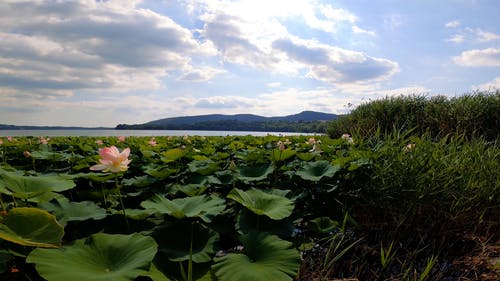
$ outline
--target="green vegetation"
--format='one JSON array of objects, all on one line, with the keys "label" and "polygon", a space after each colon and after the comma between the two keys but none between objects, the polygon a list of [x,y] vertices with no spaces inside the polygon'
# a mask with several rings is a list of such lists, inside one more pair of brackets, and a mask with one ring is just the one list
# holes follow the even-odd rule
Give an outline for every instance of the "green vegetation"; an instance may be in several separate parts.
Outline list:
[{"label": "green vegetation", "polygon": [[416,96],[401,96],[372,101],[361,105],[354,109],[350,114],[342,116],[330,122],[326,133],[332,137],[338,137],[347,132],[356,132],[364,138],[371,137],[377,134],[386,134],[398,130],[402,132],[411,131],[412,135],[419,136],[427,134],[434,138],[440,138],[449,135],[461,134],[468,138],[477,137],[482,137],[488,140],[497,140],[500,126],[500,90],[495,92],[480,92],[452,98],[441,96],[427,97],[422,95]]},{"label": "green vegetation", "polygon": [[[1,140],[0,184],[1,213],[0,232],[0,280],[59,280],[92,278],[98,280],[327,280],[343,277],[355,277],[361,280],[440,280],[446,278],[497,278],[490,246],[498,241],[500,208],[500,144],[496,141],[451,136],[437,141],[429,135],[414,136],[409,132],[397,131],[364,140],[355,135],[352,144],[348,139],[298,136],[294,137],[156,137],[154,143],[143,137],[118,138],[60,137],[48,140],[28,137]],[[132,162],[113,170],[110,162],[102,162],[94,170],[122,171],[115,174],[89,170],[105,156],[97,154],[97,148],[114,146],[120,149],[123,162],[127,156]]]},{"label": "green vegetation", "polygon": [[326,133],[327,123],[326,121],[274,121],[254,122],[250,122],[234,120],[217,120],[213,121],[200,122],[192,124],[165,124],[161,125],[155,124],[125,125],[118,125],[116,129],[158,130],[188,130],[233,131],[252,131],[275,132],[290,132],[313,133]]}]

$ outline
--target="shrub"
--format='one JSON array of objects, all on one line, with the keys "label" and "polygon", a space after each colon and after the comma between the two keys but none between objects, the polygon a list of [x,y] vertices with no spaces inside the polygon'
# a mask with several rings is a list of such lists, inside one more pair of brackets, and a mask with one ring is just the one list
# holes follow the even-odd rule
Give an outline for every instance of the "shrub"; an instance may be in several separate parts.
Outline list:
[{"label": "shrub", "polygon": [[498,129],[500,125],[500,90],[495,92],[480,92],[449,98],[442,96],[427,97],[423,95],[388,97],[362,104],[356,108],[349,114],[332,121],[328,124],[327,134],[334,139],[347,132],[356,132],[364,138],[374,135],[376,132],[389,133],[396,129],[406,132],[411,130],[411,134],[419,136],[426,133],[435,138],[440,138],[450,134],[460,134],[468,138],[477,137],[483,137],[488,140],[498,139]]}]

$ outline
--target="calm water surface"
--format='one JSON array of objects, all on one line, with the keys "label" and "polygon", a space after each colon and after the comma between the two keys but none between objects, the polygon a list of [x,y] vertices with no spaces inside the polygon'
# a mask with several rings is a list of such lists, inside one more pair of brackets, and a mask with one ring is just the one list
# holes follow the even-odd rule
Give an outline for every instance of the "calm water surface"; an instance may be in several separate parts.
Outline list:
[{"label": "calm water surface", "polygon": [[279,135],[313,135],[315,134],[301,133],[279,132],[264,132],[242,131],[210,131],[188,130],[86,130],[82,129],[70,130],[66,130],[62,129],[58,130],[45,130],[0,130],[0,137],[13,136],[92,136],[182,136],[186,135],[209,136],[239,136],[250,135],[254,136]]}]

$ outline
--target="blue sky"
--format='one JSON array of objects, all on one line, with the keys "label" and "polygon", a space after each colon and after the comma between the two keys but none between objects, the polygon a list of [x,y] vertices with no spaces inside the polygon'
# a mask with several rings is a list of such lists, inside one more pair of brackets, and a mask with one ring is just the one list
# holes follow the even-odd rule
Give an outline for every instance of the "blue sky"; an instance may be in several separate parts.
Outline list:
[{"label": "blue sky", "polygon": [[135,124],[167,117],[219,113],[226,114],[249,113],[270,116],[294,114],[306,110],[340,113],[348,112],[349,106],[388,96],[418,94],[455,96],[479,90],[500,89],[500,2],[496,0],[448,0],[436,1],[360,0],[338,1],[304,0],[144,0],[17,1],[5,0],[0,2],[0,124],[29,125],[96,126],[114,126],[120,123]]}]

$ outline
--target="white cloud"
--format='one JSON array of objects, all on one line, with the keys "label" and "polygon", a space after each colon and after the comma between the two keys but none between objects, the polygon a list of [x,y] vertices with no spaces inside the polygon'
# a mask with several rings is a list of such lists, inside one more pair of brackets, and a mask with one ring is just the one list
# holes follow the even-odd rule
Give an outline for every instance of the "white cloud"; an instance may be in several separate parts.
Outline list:
[{"label": "white cloud", "polygon": [[462,66],[473,67],[500,67],[500,48],[488,48],[486,49],[476,49],[462,52],[459,56],[453,57],[453,61],[457,64]]},{"label": "white cloud", "polygon": [[376,33],[373,31],[366,30],[359,27],[355,25],[353,25],[352,28],[352,32],[356,34],[362,34],[372,36],[376,36]]},{"label": "white cloud", "polygon": [[490,91],[495,90],[500,90],[500,77],[497,77],[491,81],[475,86],[472,86],[471,89],[474,90]]},{"label": "white cloud", "polygon": [[60,95],[73,94],[77,91],[98,92],[119,92],[146,89],[158,89],[161,85],[160,78],[175,70],[191,70],[191,55],[196,54],[202,56],[215,52],[204,44],[195,40],[190,31],[177,24],[169,18],[145,9],[140,9],[135,6],[141,1],[110,1],[100,2],[83,0],[78,2],[60,1],[40,1],[32,2],[28,5],[20,2],[0,2],[0,52],[2,56],[0,63],[0,87],[41,94]]},{"label": "white cloud", "polygon": [[226,71],[222,69],[218,69],[211,67],[201,67],[197,68],[194,68],[186,72],[178,78],[182,81],[197,82],[205,82],[210,80],[215,76],[217,75],[225,72]]},{"label": "white cloud", "polygon": [[477,43],[486,43],[498,40],[500,39],[500,35],[496,34],[492,32],[485,31],[479,28],[474,29],[468,27],[459,31],[459,33],[454,34],[449,38],[445,41],[456,43],[462,43],[466,41]]},{"label": "white cloud", "polygon": [[456,43],[461,43],[465,41],[465,35],[461,34],[456,34],[450,37],[451,38],[446,39],[446,41]]},{"label": "white cloud", "polygon": [[455,20],[453,21],[451,21],[445,24],[445,27],[448,28],[455,28],[459,27],[461,23],[459,22],[461,21]]},{"label": "white cloud", "polygon": [[481,42],[488,42],[498,40],[500,39],[500,35],[491,32],[487,32],[480,29],[476,29],[475,31],[477,38],[478,41]]},{"label": "white cloud", "polygon": [[385,80],[399,70],[398,64],[389,60],[371,57],[361,52],[353,51],[318,43],[310,40],[303,40],[296,38],[286,39],[276,40],[273,44],[274,49],[282,52],[286,55],[288,59],[302,65],[301,68],[305,68],[308,72],[305,76],[329,83],[344,83],[369,82]]}]

